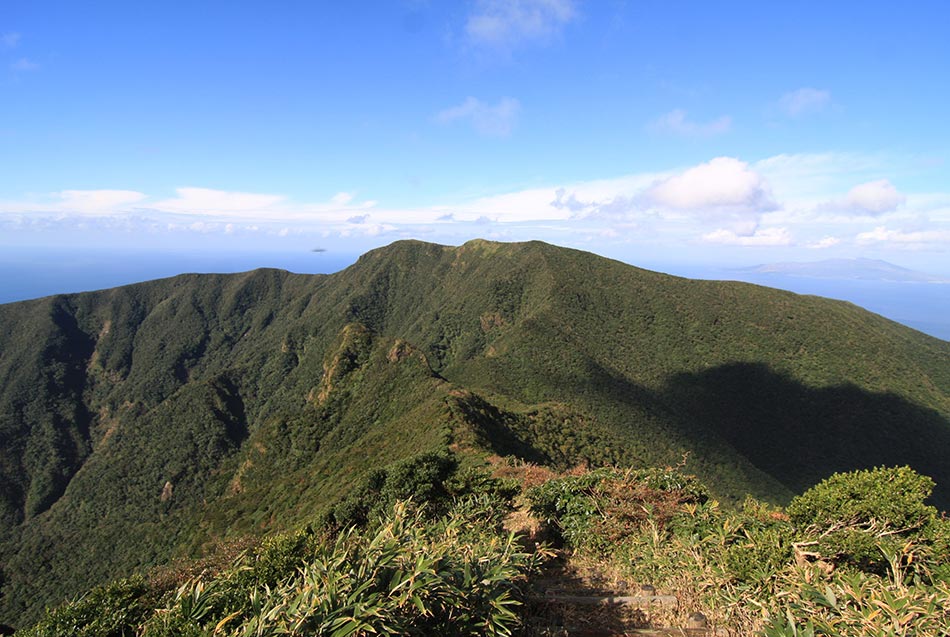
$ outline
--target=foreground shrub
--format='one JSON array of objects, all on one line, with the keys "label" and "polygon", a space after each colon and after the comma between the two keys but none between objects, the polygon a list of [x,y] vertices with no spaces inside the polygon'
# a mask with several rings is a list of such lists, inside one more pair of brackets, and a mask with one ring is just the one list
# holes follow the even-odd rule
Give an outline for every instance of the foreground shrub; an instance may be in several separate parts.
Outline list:
[{"label": "foreground shrub", "polygon": [[817,635],[831,637],[950,637],[950,584],[942,582],[930,587],[908,576],[900,565],[908,560],[908,555],[892,555],[887,557],[891,570],[884,578],[858,572],[837,574],[821,585],[795,580],[788,581],[778,610],[763,630],[764,637],[811,637]]},{"label": "foreground shrub", "polygon": [[596,559],[615,577],[633,583],[648,583],[677,595],[678,608],[654,619],[667,625],[683,625],[691,612],[701,611],[716,625],[739,635],[854,637],[862,636],[950,636],[950,577],[950,523],[925,503],[934,482],[905,467],[852,472],[833,476],[794,500],[786,511],[748,498],[740,510],[725,510],[706,498],[703,488],[671,471],[651,472],[653,480],[636,480],[644,474],[607,468],[579,476],[553,479],[529,492],[533,508],[560,533],[568,548],[587,559]]},{"label": "foreground shrub", "polygon": [[938,562],[950,557],[945,544],[941,549],[926,538],[929,533],[939,544],[937,509],[924,503],[933,490],[934,482],[928,477],[920,475],[908,467],[880,468],[835,474],[794,499],[786,509],[791,521],[799,529],[800,542],[796,543],[802,557],[826,562],[834,566],[845,566],[880,575],[886,574],[888,563],[884,556],[899,554],[906,543],[930,545],[943,555],[931,555]]}]

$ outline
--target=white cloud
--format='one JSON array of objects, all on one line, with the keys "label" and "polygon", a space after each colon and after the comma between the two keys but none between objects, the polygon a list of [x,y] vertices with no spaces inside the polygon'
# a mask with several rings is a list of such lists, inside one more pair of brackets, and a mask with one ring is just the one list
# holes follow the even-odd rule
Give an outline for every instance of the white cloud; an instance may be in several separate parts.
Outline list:
[{"label": "white cloud", "polygon": [[19,33],[13,32],[3,33],[0,37],[0,42],[4,47],[9,48],[15,48],[18,44],[21,37]]},{"label": "white cloud", "polygon": [[779,246],[788,246],[793,244],[793,239],[786,228],[769,228],[759,229],[751,234],[741,234],[729,229],[721,228],[703,235],[701,240],[705,243],[748,247]]},{"label": "white cloud", "polygon": [[874,230],[858,234],[856,240],[858,244],[864,245],[884,243],[904,247],[918,248],[933,247],[950,247],[950,230],[942,230],[938,229],[909,231],[897,230],[891,230],[884,226],[878,226]]},{"label": "white cloud", "polygon": [[512,49],[522,44],[545,41],[560,33],[564,26],[577,16],[573,0],[478,0],[475,11],[467,19],[465,31],[470,41],[478,45],[508,50]]},{"label": "white cloud", "polygon": [[10,68],[15,71],[22,72],[26,72],[38,70],[41,66],[37,63],[32,61],[27,58],[23,57],[10,64]]},{"label": "white cloud", "polygon": [[719,157],[689,169],[682,173],[656,182],[644,193],[645,199],[659,207],[681,211],[708,212],[751,212],[756,214],[776,208],[768,182],[745,162],[729,157]]},{"label": "white cloud", "polygon": [[806,247],[813,249],[825,249],[833,247],[840,244],[842,242],[839,238],[831,236],[827,236],[819,240],[808,243]]},{"label": "white cloud", "polygon": [[[386,235],[426,237],[448,243],[494,232],[510,233],[510,239],[538,238],[563,242],[593,236],[619,245],[630,241],[658,249],[727,250],[729,246],[785,246],[832,251],[843,246],[879,251],[901,248],[950,250],[950,192],[900,193],[886,180],[873,181],[883,170],[871,160],[834,155],[782,155],[750,164],[732,157],[720,157],[676,172],[638,173],[609,179],[555,183],[479,197],[443,199],[436,205],[388,209],[349,191],[330,191],[322,202],[300,202],[284,195],[182,187],[171,197],[153,197],[131,190],[71,190],[0,203],[0,236],[9,230],[50,231],[56,228],[103,228],[124,232],[219,233],[242,237],[253,231],[276,238],[284,228],[290,236],[318,233],[355,238]],[[854,214],[858,210],[890,210],[869,226],[870,213]],[[774,174],[781,176],[782,191],[771,181]],[[867,166],[851,173],[852,164]],[[828,211],[829,202],[837,202],[838,207]]]},{"label": "white cloud", "polygon": [[790,117],[799,117],[805,115],[819,112],[828,106],[831,102],[831,96],[830,91],[806,87],[785,94],[779,99],[778,103],[779,107],[783,113]]},{"label": "white cloud", "polygon": [[731,118],[727,116],[722,116],[714,120],[703,123],[689,120],[686,111],[682,109],[675,109],[650,123],[649,129],[657,132],[668,133],[689,137],[706,137],[721,134],[731,130]]},{"label": "white cloud", "polygon": [[520,109],[520,104],[518,100],[510,97],[503,97],[496,105],[491,106],[473,97],[469,97],[460,104],[437,113],[436,119],[440,124],[447,124],[461,120],[470,122],[479,133],[486,136],[507,137],[515,126]]},{"label": "white cloud", "polygon": [[857,185],[850,190],[841,204],[846,209],[865,214],[878,215],[895,210],[906,201],[906,196],[902,194],[886,179],[882,179]]},{"label": "white cloud", "polygon": [[693,167],[677,175],[658,180],[636,198],[641,207],[656,209],[664,219],[685,218],[704,223],[715,223],[741,235],[750,235],[758,226],[764,213],[778,209],[778,204],[774,201],[769,183],[745,162],[729,157],[720,157]]}]

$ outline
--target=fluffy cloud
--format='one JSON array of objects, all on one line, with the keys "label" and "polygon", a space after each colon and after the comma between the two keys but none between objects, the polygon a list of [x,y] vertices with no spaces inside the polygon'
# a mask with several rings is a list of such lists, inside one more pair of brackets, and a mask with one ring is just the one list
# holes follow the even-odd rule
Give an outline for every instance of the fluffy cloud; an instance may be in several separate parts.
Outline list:
[{"label": "fluffy cloud", "polygon": [[769,228],[759,229],[750,234],[741,234],[731,230],[721,228],[702,236],[703,243],[749,247],[788,246],[793,244],[793,239],[786,228]]},{"label": "fluffy cloud", "polygon": [[821,111],[829,105],[831,101],[831,96],[830,91],[805,87],[785,94],[778,100],[778,105],[782,112],[790,117],[797,117]]},{"label": "fluffy cloud", "polygon": [[512,49],[522,44],[546,40],[560,32],[564,26],[577,16],[573,0],[478,0],[475,12],[468,17],[465,28],[466,34],[470,41],[478,45],[506,49]]},{"label": "fluffy cloud", "polygon": [[510,97],[503,97],[496,105],[491,106],[473,97],[469,97],[459,105],[444,110],[437,114],[436,119],[440,124],[447,124],[457,121],[468,121],[481,135],[499,137],[507,137],[515,126],[520,109],[520,104],[518,100]]},{"label": "fluffy cloud", "polygon": [[746,163],[731,157],[720,157],[691,168],[680,174],[656,182],[644,192],[644,200],[656,206],[672,210],[707,213],[714,217],[723,214],[750,213],[757,214],[777,208],[766,180]]},{"label": "fluffy cloud", "polygon": [[722,116],[714,120],[703,123],[689,120],[686,111],[682,109],[676,109],[663,115],[651,123],[648,128],[656,132],[669,133],[689,137],[706,137],[726,133],[731,127],[731,118],[727,116]]},{"label": "fluffy cloud", "polygon": [[886,179],[862,183],[852,188],[841,203],[841,206],[858,213],[874,215],[878,215],[895,210],[906,201],[906,196],[902,194]]}]

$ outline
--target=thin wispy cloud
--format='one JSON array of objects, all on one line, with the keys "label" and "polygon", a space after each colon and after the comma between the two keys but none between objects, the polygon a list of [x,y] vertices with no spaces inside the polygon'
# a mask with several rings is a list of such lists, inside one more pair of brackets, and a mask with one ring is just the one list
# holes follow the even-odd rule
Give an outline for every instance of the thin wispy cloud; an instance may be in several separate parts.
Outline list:
[{"label": "thin wispy cloud", "polygon": [[468,122],[480,135],[495,137],[506,137],[510,135],[516,124],[521,108],[520,102],[515,98],[503,97],[493,106],[473,97],[468,97],[461,104],[445,109],[437,114],[436,119],[439,123],[445,125],[460,121]]},{"label": "thin wispy cloud", "polygon": [[872,230],[858,234],[856,240],[859,245],[886,244],[893,246],[911,249],[933,248],[950,249],[950,230],[937,229],[917,230],[890,229],[885,226],[878,226]]},{"label": "thin wispy cloud", "polygon": [[732,246],[759,247],[789,246],[794,243],[793,238],[786,228],[765,228],[756,230],[749,234],[741,234],[729,229],[718,229],[702,236],[702,241],[706,243]]},{"label": "thin wispy cloud", "polygon": [[707,122],[699,122],[689,119],[687,112],[683,109],[675,109],[652,121],[647,128],[655,132],[672,134],[687,137],[708,137],[726,133],[731,129],[732,121],[730,117],[725,115]]},{"label": "thin wispy cloud", "polygon": [[155,203],[153,207],[159,210],[181,213],[191,213],[198,211],[207,215],[215,215],[264,213],[275,206],[285,201],[285,197],[278,195],[226,191],[204,188],[185,187],[176,189],[177,197],[163,200]]},{"label": "thin wispy cloud", "polygon": [[465,26],[465,33],[470,42],[478,46],[495,48],[508,51],[526,44],[544,42],[560,34],[564,27],[578,16],[573,0],[479,0],[476,4],[474,12],[468,16]]},{"label": "thin wispy cloud", "polygon": [[19,33],[13,32],[6,33],[0,34],[0,45],[6,48],[15,48],[18,44],[21,37]]},{"label": "thin wispy cloud", "polygon": [[50,193],[44,197],[15,201],[0,201],[0,214],[13,214],[17,215],[28,214],[48,214],[58,217],[109,215],[118,212],[126,212],[149,197],[145,193],[130,190],[110,189],[100,189],[98,190],[67,190]]},{"label": "thin wispy cloud", "polygon": [[39,64],[27,58],[23,57],[10,64],[10,68],[14,71],[19,72],[29,72],[38,70],[41,66]]},{"label": "thin wispy cloud", "polygon": [[58,193],[63,209],[80,213],[100,213],[127,208],[142,201],[147,198],[146,194],[140,192],[128,190],[68,190]]},{"label": "thin wispy cloud", "polygon": [[804,87],[785,94],[778,101],[778,106],[782,113],[789,117],[795,118],[822,111],[831,104],[831,92],[826,90]]},{"label": "thin wispy cloud", "polygon": [[827,236],[807,244],[806,247],[812,249],[828,249],[836,246],[841,243],[841,238],[831,236]]}]

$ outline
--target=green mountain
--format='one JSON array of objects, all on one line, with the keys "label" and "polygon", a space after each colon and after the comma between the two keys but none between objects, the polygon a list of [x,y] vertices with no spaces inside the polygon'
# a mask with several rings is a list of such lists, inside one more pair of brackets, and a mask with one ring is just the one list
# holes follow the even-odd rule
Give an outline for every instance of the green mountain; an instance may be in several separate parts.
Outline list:
[{"label": "green mountain", "polygon": [[188,275],[109,290],[0,305],[0,621],[22,624],[36,618],[44,607],[101,582],[179,557],[199,555],[236,538],[305,525],[357,487],[374,469],[428,451],[449,450],[465,460],[494,452],[566,468],[575,464],[674,465],[683,462],[724,500],[735,501],[748,494],[781,503],[836,471],[905,463],[936,480],[933,503],[950,509],[950,345],[845,303],[733,282],[693,281],[647,271],[578,251],[538,243],[504,244],[476,241],[454,248],[406,240],[369,253],[348,269],[334,275],[298,275],[269,269],[236,275]]}]

